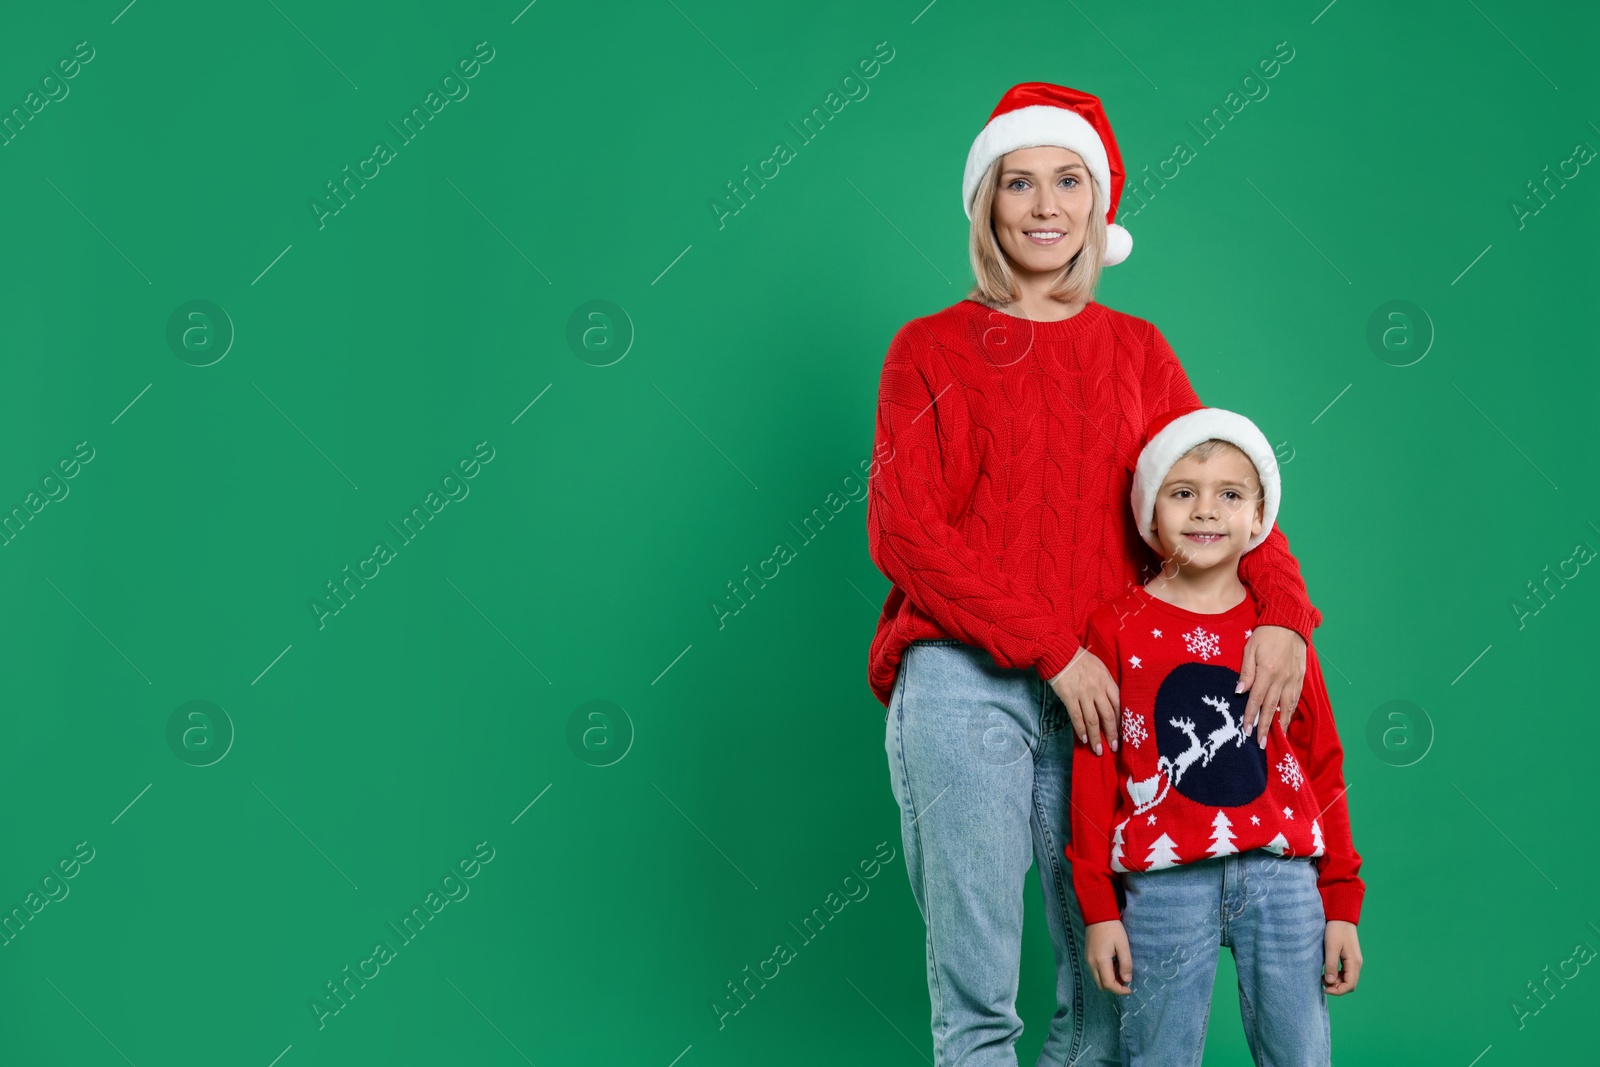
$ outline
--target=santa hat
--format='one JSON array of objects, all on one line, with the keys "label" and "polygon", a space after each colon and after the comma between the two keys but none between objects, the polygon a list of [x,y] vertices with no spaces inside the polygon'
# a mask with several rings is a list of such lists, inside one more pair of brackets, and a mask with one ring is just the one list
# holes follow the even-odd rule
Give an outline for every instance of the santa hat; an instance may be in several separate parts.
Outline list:
[{"label": "santa hat", "polygon": [[1120,154],[1099,98],[1091,94],[1045,82],[1018,83],[1005,93],[970,149],[963,180],[963,208],[970,220],[978,183],[991,163],[1009,152],[1025,147],[1056,146],[1072,150],[1082,158],[1106,203],[1107,241],[1104,265],[1114,265],[1126,259],[1132,248],[1132,236],[1121,226],[1113,222],[1124,184],[1124,170]]},{"label": "santa hat", "polygon": [[1173,409],[1156,418],[1149,426],[1144,444],[1133,467],[1132,506],[1143,541],[1160,552],[1159,540],[1151,530],[1156,497],[1165,478],[1177,461],[1188,451],[1204,441],[1214,438],[1229,442],[1245,453],[1254,465],[1263,490],[1264,504],[1261,532],[1247,543],[1245,551],[1250,551],[1264,541],[1273,528],[1281,498],[1279,469],[1274,452],[1266,438],[1251,420],[1242,415],[1221,409],[1192,405]]}]

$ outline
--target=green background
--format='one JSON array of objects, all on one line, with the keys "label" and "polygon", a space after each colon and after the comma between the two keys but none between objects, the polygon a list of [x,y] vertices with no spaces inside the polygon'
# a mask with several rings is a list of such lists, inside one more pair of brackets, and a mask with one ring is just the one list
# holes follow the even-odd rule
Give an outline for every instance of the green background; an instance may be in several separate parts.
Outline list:
[{"label": "green background", "polygon": [[[1511,205],[1581,142],[1598,145],[1593,8],[1503,2],[1091,5],[626,3],[105,2],[9,9],[0,38],[0,111],[19,107],[80,40],[95,57],[0,150],[4,221],[0,500],[7,514],[62,488],[0,550],[6,701],[0,801],[0,902],[14,909],[83,841],[95,855],[0,951],[0,1060],[22,1064],[914,1064],[932,1061],[922,924],[911,897],[865,655],[888,584],[869,561],[857,471],[871,453],[878,373],[895,329],[964,297],[970,278],[958,187],[967,149],[1005,87],[1046,79],[1100,94],[1133,173],[1189,141],[1196,156],[1127,222],[1136,252],[1105,274],[1098,299],[1161,327],[1206,402],[1250,413],[1284,458],[1284,525],[1325,622],[1317,634],[1347,750],[1350,810],[1368,884],[1361,989],[1331,1003],[1337,1058],[1363,1064],[1530,1064],[1590,1055],[1600,981],[1586,966],[1520,1027],[1512,1002],[1583,943],[1599,948],[1591,682],[1600,580],[1585,567],[1521,625],[1512,603],[1600,534],[1593,456],[1597,178],[1586,165],[1520,226]],[[495,858],[323,1028],[308,1005],[482,841]],[[319,223],[309,204],[483,40],[495,58],[337,214]],[[483,441],[494,459],[337,614],[319,621],[309,605]],[[745,1008],[719,1025],[711,1005],[883,843],[894,858]],[[1018,1055],[1032,1064],[1053,1007],[1051,946],[1030,874]],[[219,305],[236,336],[219,362],[167,342],[168,319],[195,299]],[[883,41],[894,56],[811,144],[789,130]],[[1295,54],[1210,144],[1190,129],[1284,40]],[[710,202],[781,139],[796,156],[720,228]],[[1246,1059],[1226,963],[1206,1063]],[[798,554],[735,615],[714,606],[782,540]],[[218,705],[234,734],[217,762],[223,718],[173,745],[168,721],[192,699]],[[1399,299],[1423,310],[1387,350],[1366,340],[1373,313]],[[1367,727],[1395,699],[1418,707],[1385,749]],[[41,482],[82,441],[94,452],[69,481]],[[846,503],[819,534],[794,530],[830,497]]]}]

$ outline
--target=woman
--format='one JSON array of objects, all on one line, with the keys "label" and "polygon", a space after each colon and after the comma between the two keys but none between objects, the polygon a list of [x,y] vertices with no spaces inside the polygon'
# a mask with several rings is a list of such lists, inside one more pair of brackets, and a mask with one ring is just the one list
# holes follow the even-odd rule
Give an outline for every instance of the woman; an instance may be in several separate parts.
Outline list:
[{"label": "woman", "polygon": [[[1057,1007],[1039,1064],[1120,1064],[1116,1007],[1095,985],[1084,957],[1084,929],[1065,859],[1073,734],[1100,753],[1118,744],[1118,694],[1105,665],[1082,648],[1088,614],[1098,603],[1149,577],[1155,560],[1129,520],[1130,468],[1150,419],[1175,406],[1200,402],[1166,340],[1152,324],[1093,301],[1100,268],[1126,259],[1133,240],[1113,221],[1125,176],[1110,127],[1095,96],[1048,83],[1023,83],[1007,91],[969,152],[963,184],[976,286],[963,302],[903,325],[891,343],[881,376],[874,456],[883,457],[869,494],[868,531],[872,559],[893,583],[870,650],[869,681],[887,710],[885,743],[913,894],[925,920],[935,1063],[1014,1067],[1022,1023],[1016,1012],[1026,871],[1036,860],[1057,964]],[[1250,690],[1243,725],[1264,737],[1275,712],[1286,720],[1299,701],[1309,635],[1319,622],[1283,533],[1276,529],[1240,566],[1265,618],[1248,639],[1241,685]]]}]

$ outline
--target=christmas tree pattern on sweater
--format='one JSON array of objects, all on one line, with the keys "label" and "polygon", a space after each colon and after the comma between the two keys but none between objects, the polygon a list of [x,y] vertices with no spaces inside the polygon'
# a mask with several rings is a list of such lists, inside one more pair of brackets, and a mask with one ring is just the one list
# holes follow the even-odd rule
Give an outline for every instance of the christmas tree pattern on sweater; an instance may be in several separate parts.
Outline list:
[{"label": "christmas tree pattern on sweater", "polygon": [[[1287,733],[1275,722],[1264,750],[1241,723],[1249,693],[1235,693],[1245,645],[1257,621],[1255,602],[1248,594],[1238,606],[1219,614],[1197,614],[1167,603],[1139,587],[1098,609],[1091,618],[1088,647],[1114,671],[1121,699],[1120,751],[1097,756],[1084,744],[1075,745],[1070,859],[1086,923],[1117,917],[1112,874],[1156,870],[1260,848],[1285,857],[1328,858],[1330,834],[1340,854],[1319,865],[1329,887],[1338,882],[1335,905],[1348,909],[1352,891],[1359,902],[1358,858],[1350,846],[1339,745],[1319,667],[1313,680],[1311,649],[1301,705]],[[1322,767],[1321,780],[1314,782],[1306,767]]]}]

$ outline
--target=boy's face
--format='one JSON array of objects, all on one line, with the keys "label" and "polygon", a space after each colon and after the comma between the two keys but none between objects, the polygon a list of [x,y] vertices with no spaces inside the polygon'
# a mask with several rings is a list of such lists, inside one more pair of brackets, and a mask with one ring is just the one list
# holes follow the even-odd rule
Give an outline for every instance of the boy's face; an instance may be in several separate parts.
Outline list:
[{"label": "boy's face", "polygon": [[1236,566],[1248,542],[1261,531],[1264,505],[1260,484],[1253,464],[1244,453],[1232,447],[1219,449],[1203,462],[1192,453],[1181,458],[1169,471],[1155,499],[1153,523],[1163,559],[1171,560],[1185,568],[1204,570],[1220,565]]}]

